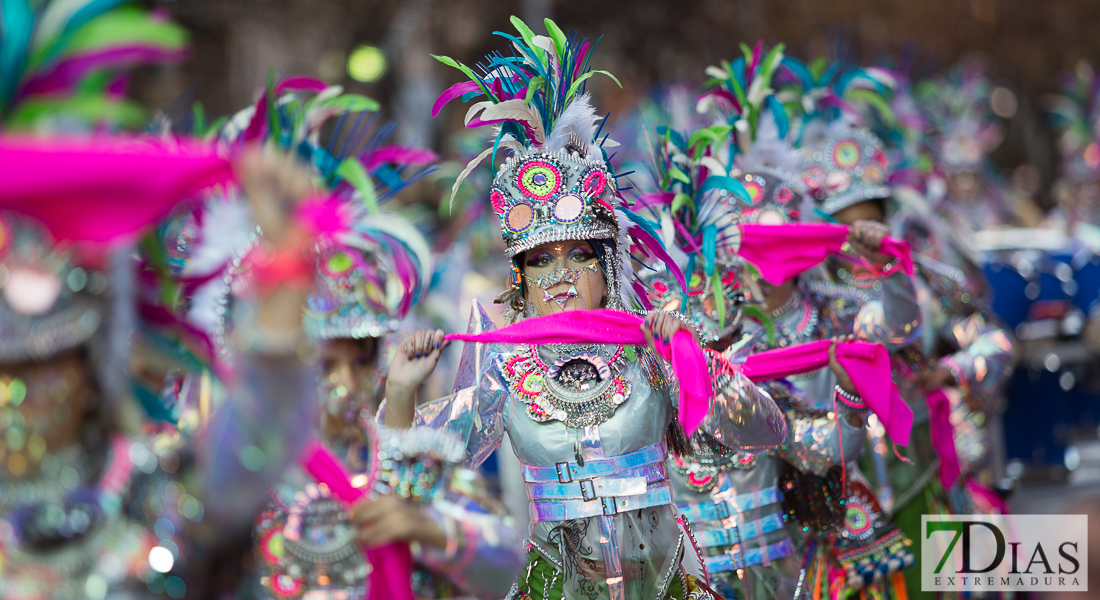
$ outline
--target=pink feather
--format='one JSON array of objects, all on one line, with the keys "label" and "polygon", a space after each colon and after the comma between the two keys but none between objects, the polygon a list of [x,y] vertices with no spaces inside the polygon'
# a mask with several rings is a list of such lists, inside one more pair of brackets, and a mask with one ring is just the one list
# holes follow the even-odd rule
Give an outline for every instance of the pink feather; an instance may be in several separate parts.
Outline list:
[{"label": "pink feather", "polygon": [[419,148],[394,145],[386,145],[371,153],[365,158],[364,165],[369,172],[384,163],[405,166],[431,165],[439,160],[439,156],[431,150]]},{"label": "pink feather", "polygon": [[474,81],[462,81],[451,86],[438,97],[432,107],[432,118],[436,117],[443,107],[451,101],[468,93],[480,90],[479,84]]},{"label": "pink feather", "polygon": [[645,245],[653,254],[667,266],[669,270],[685,291],[688,288],[684,274],[675,262],[667,253],[660,241],[652,237],[649,233],[639,226],[635,225],[628,229],[628,233],[636,240],[640,243]]}]

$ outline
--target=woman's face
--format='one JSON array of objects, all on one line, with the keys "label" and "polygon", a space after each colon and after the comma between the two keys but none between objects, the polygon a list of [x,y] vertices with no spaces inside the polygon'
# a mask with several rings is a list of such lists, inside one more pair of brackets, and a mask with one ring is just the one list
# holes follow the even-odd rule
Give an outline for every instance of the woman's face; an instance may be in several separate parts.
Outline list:
[{"label": "woman's face", "polygon": [[540,316],[558,313],[568,310],[600,308],[606,305],[607,286],[605,277],[597,256],[588,241],[563,241],[543,244],[525,253],[523,259],[523,274],[526,285],[526,302],[535,308]]},{"label": "woman's face", "polygon": [[329,340],[323,344],[321,349],[322,385],[324,392],[325,412],[334,415],[344,415],[349,412],[357,414],[363,408],[373,412],[377,407],[379,400],[376,394],[379,382],[377,376],[377,358],[378,340],[374,338],[363,339],[337,339]]}]

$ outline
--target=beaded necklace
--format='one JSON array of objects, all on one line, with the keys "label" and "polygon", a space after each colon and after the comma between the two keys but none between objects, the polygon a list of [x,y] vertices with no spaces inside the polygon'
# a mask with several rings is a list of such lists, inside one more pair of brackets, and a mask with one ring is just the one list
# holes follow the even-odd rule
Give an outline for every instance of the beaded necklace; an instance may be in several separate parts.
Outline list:
[{"label": "beaded necklace", "polygon": [[513,392],[524,402],[528,416],[536,422],[561,421],[569,428],[579,428],[603,423],[613,415],[617,407],[626,401],[632,391],[631,383],[620,375],[624,363],[625,349],[621,344],[608,360],[604,358],[597,347],[582,347],[560,354],[550,366],[541,359],[537,346],[530,346],[502,360],[502,370]]}]

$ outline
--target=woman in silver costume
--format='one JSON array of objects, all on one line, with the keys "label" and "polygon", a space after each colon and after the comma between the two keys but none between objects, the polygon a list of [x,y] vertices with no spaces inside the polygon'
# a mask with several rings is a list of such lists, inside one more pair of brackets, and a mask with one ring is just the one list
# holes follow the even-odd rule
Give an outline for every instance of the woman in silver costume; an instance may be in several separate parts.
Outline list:
[{"label": "woman in silver costume", "polygon": [[[387,404],[379,418],[391,427],[423,426],[446,429],[464,437],[469,464],[480,464],[508,433],[515,453],[523,464],[532,520],[527,563],[509,598],[621,599],[711,597],[697,577],[684,571],[697,551],[679,523],[668,480],[666,434],[679,429],[674,423],[677,384],[649,346],[565,345],[492,348],[472,386],[422,407],[414,417],[414,391],[437,361],[443,332],[419,332],[402,342],[386,383]],[[530,79],[535,101],[521,128],[507,121],[500,143],[515,152],[500,170],[489,193],[513,267],[512,287],[503,297],[514,320],[578,309],[636,310],[639,301],[633,293],[627,229],[633,221],[621,198],[596,133],[597,117],[572,77],[587,76],[586,41],[574,35],[568,38],[547,20],[550,37],[535,36],[517,19],[513,19],[523,38],[513,40],[530,62],[501,61],[491,80],[478,85],[493,91],[482,118],[488,121],[501,111],[503,94],[522,94],[513,81]],[[726,446],[753,452],[773,447],[786,435],[782,417],[772,401],[738,373],[715,381],[713,403],[701,428]],[[686,325],[670,313],[649,312],[643,330],[647,338],[669,338]],[[539,70],[553,76],[541,87]],[[558,96],[549,87],[571,90]]]}]

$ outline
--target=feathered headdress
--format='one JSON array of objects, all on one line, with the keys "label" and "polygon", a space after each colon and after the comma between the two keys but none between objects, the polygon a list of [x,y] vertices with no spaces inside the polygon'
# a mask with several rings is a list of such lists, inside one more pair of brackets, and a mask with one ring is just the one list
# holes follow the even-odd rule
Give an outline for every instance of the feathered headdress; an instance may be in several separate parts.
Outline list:
[{"label": "feathered headdress", "polygon": [[938,164],[947,171],[977,171],[982,169],[989,153],[1001,143],[1004,133],[999,117],[993,112],[991,102],[993,86],[978,63],[974,61],[958,65],[945,76],[921,82],[915,90],[931,130],[929,141]]},{"label": "feathered headdress", "polygon": [[892,71],[879,67],[855,67],[844,71],[838,64],[819,59],[808,65],[794,59],[783,61],[787,72],[795,77],[801,89],[803,115],[797,139],[804,156],[802,167],[802,181],[821,214],[831,215],[843,209],[867,200],[884,199],[891,195],[886,182],[891,172],[889,160],[881,142],[869,129],[877,123],[893,123],[896,119],[889,105],[889,97],[898,80]]},{"label": "feathered headdress", "polygon": [[[379,211],[379,204],[429,172],[437,157],[431,150],[386,144],[394,126],[378,122],[376,101],[311,78],[291,77],[272,83],[256,103],[221,123],[215,135],[228,149],[251,144],[271,144],[310,163],[320,188],[331,191],[331,196],[305,203],[298,216],[319,236],[317,286],[307,305],[306,320],[308,332],[319,337],[357,337],[386,335],[426,291],[430,270],[430,249],[414,227],[398,215]],[[230,305],[243,257],[257,241],[245,201],[236,189],[225,189],[207,198],[202,206],[183,212],[164,240],[174,272],[163,278],[162,290],[174,290],[169,303],[174,311],[182,311],[188,325],[196,326],[212,337],[221,359],[226,358],[225,334],[229,328]],[[333,119],[337,120],[327,144],[321,144],[321,128]]]},{"label": "feathered headdress", "polygon": [[1089,63],[1081,61],[1072,75],[1066,76],[1062,95],[1047,98],[1052,123],[1060,133],[1058,142],[1062,162],[1061,169],[1064,176],[1073,183],[1100,180],[1100,78]]},{"label": "feathered headdress", "polygon": [[[647,305],[671,312],[680,312],[690,319],[708,342],[723,338],[739,326],[741,314],[740,279],[737,274],[741,264],[736,255],[740,245],[739,215],[736,206],[740,199],[749,201],[749,193],[717,157],[717,151],[725,145],[735,127],[728,125],[712,125],[686,136],[668,127],[656,128],[660,137],[652,146],[650,170],[657,191],[641,194],[638,202],[649,209],[659,224],[663,240],[672,250],[674,263],[651,256],[643,256],[647,268],[641,273]],[[683,271],[663,268],[661,262],[679,265]]]},{"label": "feathered headdress", "polygon": [[[511,18],[520,36],[496,32],[513,43],[510,57],[498,53],[488,56],[477,72],[445,56],[436,59],[465,73],[471,80],[453,85],[438,98],[433,109],[433,116],[452,99],[484,99],[472,105],[465,116],[466,127],[493,125],[497,128],[493,144],[467,165],[456,182],[454,190],[474,167],[502,146],[513,154],[498,170],[489,194],[492,209],[499,216],[508,258],[547,242],[566,240],[610,240],[617,260],[607,260],[610,307],[635,308],[638,303],[631,295],[635,285],[629,252],[634,243],[665,254],[649,223],[633,213],[621,197],[614,170],[604,149],[615,144],[606,137],[598,139],[602,127],[585,91],[586,81],[598,72],[614,79],[613,75],[589,67],[594,44],[574,33],[567,35],[551,20],[545,20],[548,36],[535,35],[519,18]],[[510,291],[518,298],[518,287]]]},{"label": "feathered headdress", "polygon": [[0,8],[3,35],[0,39],[0,119],[5,130],[71,132],[101,125],[139,127],[147,120],[145,111],[124,97],[129,71],[139,65],[181,60],[186,54],[187,32],[161,14],[130,6],[128,0],[82,0],[66,1],[4,0]]}]

